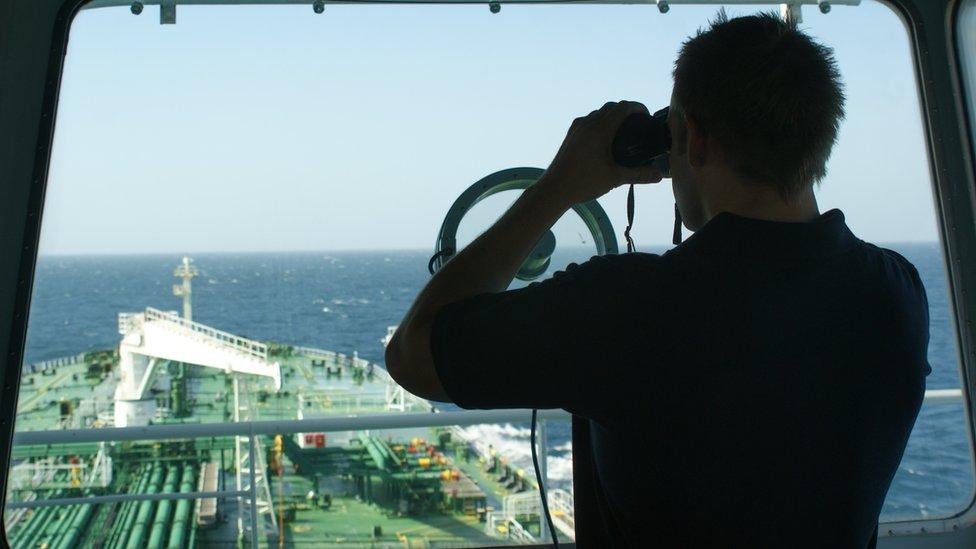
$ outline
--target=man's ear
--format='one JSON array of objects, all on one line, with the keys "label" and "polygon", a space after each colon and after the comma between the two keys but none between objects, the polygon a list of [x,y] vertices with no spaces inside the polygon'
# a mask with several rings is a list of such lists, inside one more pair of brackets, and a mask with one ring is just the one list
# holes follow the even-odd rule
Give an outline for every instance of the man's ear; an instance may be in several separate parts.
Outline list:
[{"label": "man's ear", "polygon": [[708,136],[695,119],[685,116],[686,138],[686,142],[689,164],[693,167],[701,167],[707,162],[708,156]]}]

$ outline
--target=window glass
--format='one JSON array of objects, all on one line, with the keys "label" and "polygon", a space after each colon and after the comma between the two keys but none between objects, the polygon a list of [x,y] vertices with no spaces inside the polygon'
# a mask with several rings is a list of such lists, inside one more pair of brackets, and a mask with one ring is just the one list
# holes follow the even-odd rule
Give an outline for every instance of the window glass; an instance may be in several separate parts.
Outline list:
[{"label": "window glass", "polygon": [[[511,167],[546,167],[571,121],[610,100],[635,98],[654,110],[669,103],[671,66],[681,41],[713,17],[718,7],[675,6],[665,15],[652,5],[506,5],[495,15],[484,6],[328,5],[320,16],[307,6],[178,6],[176,25],[160,25],[153,6],[137,17],[128,6],[82,10],[72,26],[58,112],[16,427],[19,432],[150,424],[168,425],[302,419],[428,411],[431,404],[400,391],[384,374],[382,341],[428,278],[427,266],[442,219],[457,196],[486,175]],[[486,544],[523,542],[541,537],[526,423],[512,422],[439,429],[287,432],[255,438],[259,521],[263,544],[281,532],[292,542]],[[836,7],[828,15],[804,7],[805,28],[835,49],[846,86],[848,114],[819,195],[822,209],[842,208],[856,235],[903,253],[918,267],[929,296],[932,320],[930,389],[959,389],[958,356],[907,35],[896,15],[876,2]],[[13,544],[130,543],[113,533],[129,525],[167,545],[249,540],[250,508],[235,497],[183,504],[117,502],[25,509],[30,500],[135,492],[250,489],[249,439],[194,435],[180,442],[124,441],[105,444],[19,444],[15,450],[5,523]],[[952,516],[967,507],[973,491],[971,456],[962,404],[951,393],[924,406],[882,513],[886,521]],[[662,252],[670,247],[674,201],[666,184],[638,188],[634,237],[641,251]],[[545,424],[547,475],[566,539],[572,532],[569,422],[554,419]],[[545,275],[595,254],[594,238],[576,214],[567,214],[553,230],[558,245]],[[518,195],[510,190],[480,201],[459,224],[458,245],[468,243]],[[600,199],[622,252],[626,188]],[[731,16],[753,11],[738,5]]]},{"label": "window glass", "polygon": [[[901,253],[916,266],[926,289],[930,312],[929,361],[933,372],[927,377],[927,390],[960,389],[960,369],[958,345],[948,288],[945,258],[941,245],[911,47],[904,23],[886,6],[870,1],[853,10],[853,18],[807,17],[812,32],[833,47],[846,85],[847,115],[818,197],[822,209],[837,207],[844,211],[851,229],[861,238]],[[952,393],[948,399],[935,399],[936,393],[928,393],[882,511],[882,522],[954,516],[969,506],[973,495],[973,464],[965,408],[960,394]],[[884,49],[871,46],[884,43]]]}]

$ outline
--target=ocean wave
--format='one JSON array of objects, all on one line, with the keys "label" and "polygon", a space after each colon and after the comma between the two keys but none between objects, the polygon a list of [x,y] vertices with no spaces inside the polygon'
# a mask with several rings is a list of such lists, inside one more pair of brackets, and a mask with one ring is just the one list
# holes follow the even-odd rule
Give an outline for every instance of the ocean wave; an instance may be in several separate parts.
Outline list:
[{"label": "ocean wave", "polygon": [[332,299],[330,303],[337,305],[365,305],[370,303],[370,300],[364,298],[360,298],[340,299]]},{"label": "ocean wave", "polygon": [[552,451],[563,452],[572,452],[572,441],[566,441],[565,443],[557,445],[552,448]]},{"label": "ocean wave", "polygon": [[[505,457],[512,466],[522,469],[531,474],[534,470],[531,457],[530,436],[530,429],[506,423],[502,424],[482,425],[459,428],[465,439],[474,444],[481,452],[487,454],[492,449]],[[554,487],[570,488],[572,477],[571,441],[549,448],[547,458],[548,476]]]},{"label": "ocean wave", "polygon": [[556,456],[550,455],[547,462],[548,466],[548,476],[550,480],[554,482],[563,481],[572,481],[573,469],[573,461],[571,456]]}]

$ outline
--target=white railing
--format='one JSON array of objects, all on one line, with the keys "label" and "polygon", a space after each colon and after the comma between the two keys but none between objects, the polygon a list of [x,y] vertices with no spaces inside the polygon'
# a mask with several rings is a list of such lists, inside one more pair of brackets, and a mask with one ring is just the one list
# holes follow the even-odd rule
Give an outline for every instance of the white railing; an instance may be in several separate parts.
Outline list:
[{"label": "white railing", "polygon": [[120,335],[125,335],[141,326],[145,319],[145,313],[122,312],[118,314],[118,331]]},{"label": "white railing", "polygon": [[[427,427],[465,426],[504,423],[528,423],[531,419],[531,410],[523,409],[507,410],[479,410],[435,413],[417,412],[312,418],[301,420],[262,420],[250,422],[234,423],[171,424],[93,429],[76,429],[15,432],[13,439],[14,446],[74,443],[137,441],[261,435],[291,434],[305,431],[329,432],[388,429],[403,429]],[[569,420],[572,415],[562,410],[539,410],[539,420]]]},{"label": "white railing", "polygon": [[12,491],[32,491],[53,480],[55,472],[59,470],[52,466],[56,463],[54,458],[45,458],[32,462],[23,462],[12,466],[7,477]]},{"label": "white railing", "polygon": [[[385,368],[361,358],[355,354],[351,357],[344,354],[316,348],[300,346],[293,346],[294,352],[315,359],[326,360],[340,366],[357,368],[369,371],[378,379],[387,385],[384,400],[375,404],[384,406],[389,410],[397,410],[402,411],[414,408],[430,409],[430,403],[405,391],[394,381]],[[394,396],[398,399],[395,406],[390,405]],[[329,397],[333,402],[337,402],[336,397]],[[343,406],[334,406],[333,409],[340,408]],[[361,402],[357,399],[357,406]]]},{"label": "white railing", "polygon": [[531,544],[537,541],[518,521],[511,517],[490,513],[486,519],[485,533],[496,538],[501,534],[500,527],[503,527],[505,536],[510,540],[516,541],[523,544]]},{"label": "white railing", "polygon": [[[387,387],[388,394],[350,394],[328,395],[322,393],[306,392],[302,393],[303,398],[318,405],[317,409],[307,409],[303,412],[305,418],[320,416],[324,414],[334,415],[338,413],[355,414],[377,413],[383,411],[396,411],[400,412],[413,411],[422,411],[429,412],[431,408],[429,403],[415,397],[411,398],[410,393],[404,391],[402,400],[396,395],[400,394]],[[396,403],[391,405],[391,400]]]},{"label": "white railing", "polygon": [[293,350],[297,353],[305,355],[311,358],[320,359],[336,362],[338,354],[335,352],[316,348],[300,346],[294,346]]},{"label": "white railing", "polygon": [[[313,359],[325,360],[333,363],[339,366],[355,368],[367,368],[371,364],[368,360],[359,358],[355,351],[352,357],[345,354],[311,347],[299,346],[292,346],[295,353],[301,354]],[[379,368],[374,364],[374,368]]]},{"label": "white railing", "polygon": [[[80,487],[80,486],[105,488],[110,484],[112,479],[112,458],[107,455],[105,448],[105,443],[101,443],[95,458],[91,459],[79,459],[74,463],[61,458],[46,458],[33,461],[26,461],[11,467],[9,477],[11,490],[20,491],[34,491],[44,489]],[[67,471],[70,475],[55,481],[56,472]]]},{"label": "white railing", "polygon": [[575,512],[573,494],[563,489],[549,489],[547,493],[549,507],[554,526],[569,537],[575,539]]},{"label": "white railing", "polygon": [[218,342],[221,346],[230,348],[267,361],[267,345],[256,341],[245,338],[193,321],[187,320],[172,311],[168,312],[149,307],[142,313],[119,313],[119,325],[120,333],[127,333],[141,322],[152,321],[161,321],[173,324],[183,329],[203,336],[207,339]]},{"label": "white railing", "polygon": [[938,405],[962,403],[964,402],[963,394],[961,389],[958,388],[954,389],[936,389],[926,390],[924,396],[923,405]]},{"label": "white railing", "polygon": [[77,364],[84,361],[85,354],[81,352],[81,354],[47,360],[23,366],[23,371],[27,373],[36,373],[42,371],[55,369],[59,367]]},{"label": "white railing", "polygon": [[[504,522],[520,524],[517,517],[534,516],[539,517],[543,541],[547,541],[549,538],[546,525],[543,518],[543,509],[539,491],[530,491],[506,496],[502,502],[502,510],[491,513],[493,520],[488,522]],[[575,539],[574,499],[571,493],[562,489],[546,489],[547,497],[551,515],[554,525],[558,530],[571,539]]]},{"label": "white railing", "polygon": [[542,511],[541,502],[537,493],[533,492],[525,492],[506,496],[503,500],[503,504],[502,513],[506,516],[514,516],[523,515],[538,514]]}]

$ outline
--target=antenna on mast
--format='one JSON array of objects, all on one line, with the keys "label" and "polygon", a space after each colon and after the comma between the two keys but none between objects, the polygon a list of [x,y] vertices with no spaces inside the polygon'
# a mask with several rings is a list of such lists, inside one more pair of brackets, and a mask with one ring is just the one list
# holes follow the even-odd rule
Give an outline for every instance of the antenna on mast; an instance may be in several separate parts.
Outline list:
[{"label": "antenna on mast", "polygon": [[192,292],[191,285],[191,279],[199,274],[197,268],[191,265],[192,259],[184,255],[181,265],[174,269],[174,276],[182,279],[182,283],[173,285],[173,292],[174,296],[183,297],[183,316],[186,321],[192,321],[192,311],[191,296]]}]

